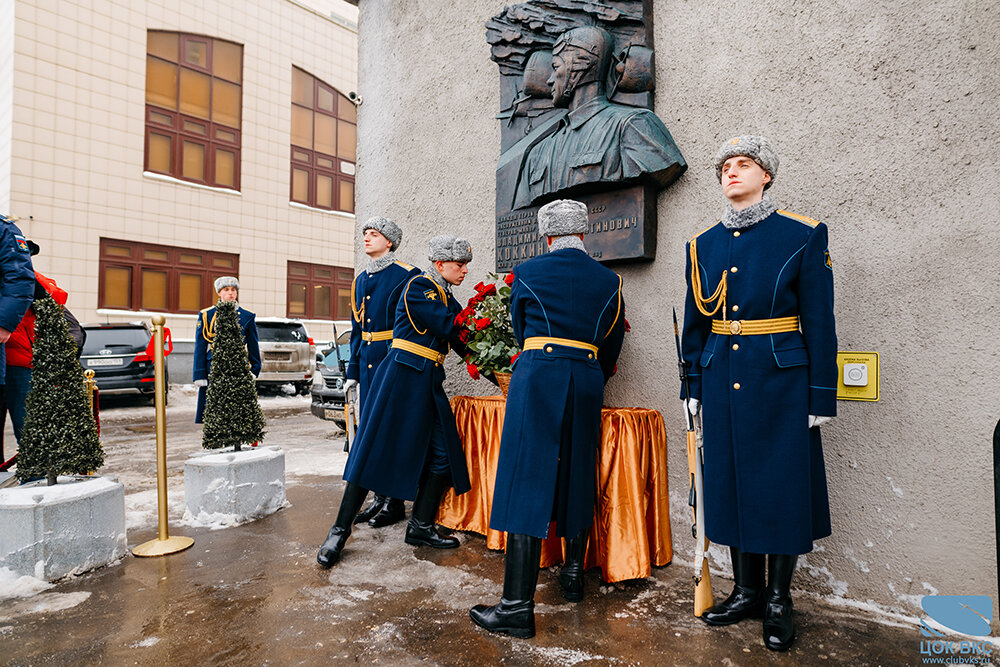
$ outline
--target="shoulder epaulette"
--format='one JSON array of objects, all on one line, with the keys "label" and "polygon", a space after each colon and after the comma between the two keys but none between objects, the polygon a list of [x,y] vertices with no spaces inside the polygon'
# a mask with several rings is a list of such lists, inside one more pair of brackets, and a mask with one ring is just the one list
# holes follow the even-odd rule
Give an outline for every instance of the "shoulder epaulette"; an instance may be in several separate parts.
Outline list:
[{"label": "shoulder epaulette", "polygon": [[413,270],[415,267],[411,265],[405,263],[398,260],[394,260],[396,261],[394,263],[400,266],[408,271]]},{"label": "shoulder epaulette", "polygon": [[413,277],[412,276],[409,282],[411,283],[417,279],[422,278],[436,287],[438,286],[436,282],[430,276],[423,272]]},{"label": "shoulder epaulette", "polygon": [[713,224],[703,229],[694,235],[689,239],[689,242],[694,239],[695,239],[709,230],[716,226],[722,219]]},{"label": "shoulder epaulette", "polygon": [[776,212],[780,214],[794,219],[811,227],[817,226],[820,222],[811,218],[784,210],[778,209]]}]

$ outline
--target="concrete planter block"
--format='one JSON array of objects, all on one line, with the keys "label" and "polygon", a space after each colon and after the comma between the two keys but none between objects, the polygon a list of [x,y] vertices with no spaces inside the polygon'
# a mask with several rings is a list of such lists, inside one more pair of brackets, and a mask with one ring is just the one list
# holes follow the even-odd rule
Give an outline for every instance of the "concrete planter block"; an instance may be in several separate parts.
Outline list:
[{"label": "concrete planter block", "polygon": [[257,447],[239,452],[228,451],[204,454],[185,461],[184,475],[185,495],[187,510],[185,522],[200,525],[210,524],[219,527],[249,522],[274,513],[286,503],[285,488],[285,457],[280,447]]},{"label": "concrete planter block", "polygon": [[106,565],[119,559],[127,553],[124,488],[120,482],[104,477],[58,477],[60,483],[49,487],[42,481],[0,490],[0,565],[20,574],[51,581]]}]

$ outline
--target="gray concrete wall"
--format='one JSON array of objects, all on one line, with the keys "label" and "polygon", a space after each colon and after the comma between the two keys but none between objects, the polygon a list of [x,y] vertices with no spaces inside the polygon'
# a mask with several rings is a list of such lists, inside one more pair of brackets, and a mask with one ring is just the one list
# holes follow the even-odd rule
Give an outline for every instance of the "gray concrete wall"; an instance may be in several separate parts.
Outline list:
[{"label": "gray concrete wall", "polygon": [[[991,436],[999,414],[1000,363],[992,337],[1000,325],[993,265],[1000,245],[995,160],[999,114],[1000,9],[993,0],[804,3],[738,1],[730,4],[655,1],[656,107],[691,166],[686,175],[659,198],[658,254],[654,263],[622,268],[631,327],[617,375],[608,386],[607,403],[661,409],[668,425],[676,563],[690,557],[683,429],[670,324],[670,307],[683,305],[684,241],[719,218],[724,203],[710,160],[722,140],[746,131],[772,137],[783,161],[772,194],[780,206],[827,222],[835,273],[840,350],[878,350],[883,365],[879,403],[840,402],[838,418],[823,429],[835,533],[806,558],[795,584],[829,595],[919,614],[919,598],[927,593],[997,595]],[[496,0],[398,2],[367,0],[360,5],[360,79],[358,221],[381,213],[404,223],[403,258],[425,266],[426,239],[445,230],[469,236],[477,254],[463,298],[493,263],[494,169],[499,150],[498,76],[485,41],[483,24],[506,4]],[[471,383],[449,362],[451,392],[492,393],[490,385]]]}]

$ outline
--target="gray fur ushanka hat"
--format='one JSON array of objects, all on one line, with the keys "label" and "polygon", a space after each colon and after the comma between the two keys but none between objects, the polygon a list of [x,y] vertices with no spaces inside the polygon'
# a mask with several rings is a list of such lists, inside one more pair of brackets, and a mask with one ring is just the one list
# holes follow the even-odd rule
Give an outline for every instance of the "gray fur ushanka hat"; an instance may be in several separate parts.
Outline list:
[{"label": "gray fur ushanka hat", "polygon": [[588,227],[588,209],[585,203],[573,200],[566,199],[554,201],[541,207],[538,211],[537,216],[539,233],[543,236],[552,237],[587,233]]},{"label": "gray fur ushanka hat", "polygon": [[731,139],[722,145],[715,157],[714,162],[717,174],[717,178],[721,181],[722,168],[725,161],[732,157],[739,156],[746,156],[753,160],[771,176],[771,180],[763,188],[768,189],[773,183],[776,178],[779,162],[778,156],[773,146],[766,137],[755,135],[741,135]]},{"label": "gray fur ushanka hat", "polygon": [[471,262],[473,255],[471,244],[466,239],[453,235],[447,234],[443,234],[433,237],[429,242],[429,252],[428,257],[430,261],[444,261]]},{"label": "gray fur ushanka hat", "polygon": [[213,282],[216,294],[226,287],[233,287],[239,290],[239,283],[238,279],[232,276],[223,276],[218,278]]},{"label": "gray fur ushanka hat", "polygon": [[403,236],[402,230],[393,220],[380,216],[375,216],[368,219],[362,228],[362,234],[369,229],[373,229],[383,235],[392,245],[391,249],[393,252],[397,251],[401,243]]}]

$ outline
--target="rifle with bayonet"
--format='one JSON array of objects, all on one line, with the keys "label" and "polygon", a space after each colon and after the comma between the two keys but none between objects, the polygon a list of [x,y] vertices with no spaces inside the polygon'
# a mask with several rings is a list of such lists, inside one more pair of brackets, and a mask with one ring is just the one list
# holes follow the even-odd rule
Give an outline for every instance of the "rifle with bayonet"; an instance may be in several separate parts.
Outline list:
[{"label": "rifle with bayonet", "polygon": [[[351,443],[353,442],[356,433],[357,421],[357,390],[356,385],[345,390],[345,404],[344,404],[346,428],[344,448],[343,452],[349,452]],[[340,346],[338,333],[335,324],[333,325],[334,333],[333,345],[337,358],[339,368],[346,381],[347,361],[342,358],[340,352]]]},{"label": "rifle with bayonet", "polygon": [[707,555],[708,543],[704,528],[703,453],[701,414],[692,415],[688,407],[688,402],[691,397],[687,367],[682,355],[676,309],[673,309],[673,320],[679,373],[685,396],[684,411],[686,417],[687,453],[690,481],[689,504],[692,508],[694,520],[692,527],[692,534],[696,541],[695,554],[695,575],[694,616],[701,617],[704,611],[714,604]]}]

